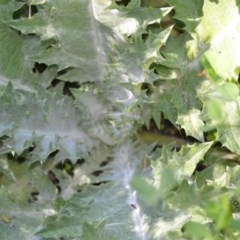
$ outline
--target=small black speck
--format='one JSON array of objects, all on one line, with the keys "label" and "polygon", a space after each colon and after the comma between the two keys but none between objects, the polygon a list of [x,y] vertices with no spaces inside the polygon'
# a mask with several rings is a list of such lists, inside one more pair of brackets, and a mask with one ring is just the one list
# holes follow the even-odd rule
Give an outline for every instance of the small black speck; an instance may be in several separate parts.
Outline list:
[{"label": "small black speck", "polygon": [[109,161],[106,160],[106,161],[101,162],[99,166],[102,167],[103,167],[107,165]]},{"label": "small black speck", "polygon": [[137,209],[136,205],[132,204],[130,204],[131,207],[135,209]]},{"label": "small black speck", "polygon": [[96,176],[96,177],[100,175],[100,174],[104,172],[102,170],[98,170],[93,172],[92,171],[92,175]]}]

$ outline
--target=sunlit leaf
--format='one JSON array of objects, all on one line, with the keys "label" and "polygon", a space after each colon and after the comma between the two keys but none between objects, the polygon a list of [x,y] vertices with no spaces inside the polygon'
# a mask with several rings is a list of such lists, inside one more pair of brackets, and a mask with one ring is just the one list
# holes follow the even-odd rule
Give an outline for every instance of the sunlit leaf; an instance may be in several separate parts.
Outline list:
[{"label": "sunlit leaf", "polygon": [[205,54],[205,56],[213,67],[214,71],[220,76],[225,79],[237,79],[237,75],[235,71],[236,68],[239,67],[240,62],[239,58],[240,50],[238,43],[240,39],[240,31],[239,26],[240,20],[239,9],[236,5],[237,1],[233,0],[227,2],[223,0],[213,1],[208,0],[204,1],[203,10],[203,16],[200,24],[197,30],[199,37],[205,41],[210,43],[210,48]]}]

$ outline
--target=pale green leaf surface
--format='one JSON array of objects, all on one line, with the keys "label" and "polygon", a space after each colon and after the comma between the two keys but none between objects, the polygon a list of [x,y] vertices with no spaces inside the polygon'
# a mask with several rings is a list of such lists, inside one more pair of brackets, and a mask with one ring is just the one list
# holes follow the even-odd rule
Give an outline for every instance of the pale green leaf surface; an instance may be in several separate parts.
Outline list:
[{"label": "pale green leaf surface", "polygon": [[28,164],[26,162],[19,166],[17,162],[13,160],[9,160],[9,169],[14,172],[14,176],[18,181],[10,181],[3,183],[5,187],[1,186],[0,195],[1,204],[0,209],[0,227],[1,237],[7,240],[18,239],[22,240],[29,239],[39,240],[43,238],[37,237],[36,232],[42,228],[43,221],[48,217],[53,218],[57,213],[58,198],[57,197],[57,188],[52,183],[45,172],[43,172],[40,166],[36,168],[30,169]]},{"label": "pale green leaf surface", "polygon": [[[189,217],[181,211],[177,211],[170,209],[160,202],[149,207],[136,197],[136,193],[128,185],[134,170],[134,166],[137,160],[129,144],[123,146],[115,156],[117,162],[113,163],[112,175],[111,182],[101,184],[94,186],[84,185],[78,187],[78,193],[74,194],[71,198],[66,201],[61,200],[56,202],[57,215],[49,217],[44,221],[43,228],[36,234],[43,237],[56,239],[62,237],[69,239],[84,239],[89,240],[93,237],[96,239],[112,240],[125,239],[159,239],[160,236],[164,237],[172,230],[180,229]],[[160,228],[164,225],[165,229]]]},{"label": "pale green leaf surface", "polygon": [[209,80],[216,82],[216,83],[221,81],[221,78],[215,70],[211,64],[208,59],[205,55],[204,53],[202,56],[201,54],[200,60],[205,72],[206,72],[206,74]]},{"label": "pale green leaf surface", "polygon": [[[84,188],[81,193],[78,194],[61,206],[60,213],[58,220],[46,226],[47,227],[37,234],[44,237],[67,237],[78,239],[82,239],[80,227],[82,226],[82,230],[88,226],[91,231],[90,233],[82,232],[83,236],[87,234],[94,234],[94,227],[90,226],[101,219],[104,220],[95,239],[129,239],[139,239],[138,234],[132,229],[133,223],[134,212],[136,209],[127,204],[126,198],[127,200],[126,192],[120,187],[114,186],[114,183],[101,186]],[[60,225],[63,220],[65,224],[64,227]],[[69,221],[65,221],[68,215]],[[78,215],[74,214],[79,211]]]},{"label": "pale green leaf surface", "polygon": [[83,226],[83,231],[82,238],[83,240],[94,239],[98,239],[100,234],[101,234],[101,231],[104,226],[104,221],[97,221],[90,224],[88,223],[84,223]]},{"label": "pale green leaf surface", "polygon": [[[158,65],[155,70],[156,70],[161,81],[159,81],[159,86],[156,86],[153,90],[153,94],[149,98],[147,109],[143,112],[143,116],[146,122],[152,117],[157,120],[156,116],[157,116],[162,112],[166,118],[168,118],[175,125],[178,118],[189,118],[189,112],[194,111],[200,111],[201,105],[199,101],[196,97],[196,93],[195,92],[202,80],[196,74],[199,67],[198,58],[191,61],[187,55],[186,47],[186,43],[189,39],[189,35],[183,34],[177,38],[169,38],[162,52],[163,57],[157,59]],[[199,133],[198,137],[193,131],[193,125],[184,124],[185,130],[191,134],[195,134],[194,136],[199,138],[203,134]],[[200,117],[198,122],[200,125]],[[157,126],[160,122],[156,122]],[[152,114],[149,114],[150,110]],[[180,124],[183,124],[182,120]]]},{"label": "pale green leaf surface", "polygon": [[174,188],[177,184],[177,182],[176,182],[173,170],[170,168],[167,167],[163,169],[161,175],[160,185],[160,189],[159,189],[162,196],[164,196],[164,194],[168,194],[168,192]]},{"label": "pale green leaf surface", "polygon": [[221,95],[227,100],[235,100],[239,95],[239,88],[235,83],[229,82],[224,83],[222,86],[220,86],[218,90]]},{"label": "pale green leaf surface", "polygon": [[158,78],[156,75],[151,75],[151,71],[149,71],[149,67],[152,62],[156,61],[160,61],[162,58],[159,51],[160,49],[166,42],[172,28],[170,27],[163,31],[158,34],[150,33],[146,41],[137,36],[137,37],[131,40],[131,42],[120,45],[118,50],[120,54],[116,57],[115,61],[120,63],[118,67],[120,73],[124,75],[131,81],[137,83],[147,81],[151,83]]},{"label": "pale green leaf surface", "polygon": [[[212,118],[212,122],[207,119],[208,123],[212,128],[215,127],[217,131],[217,140],[221,142],[225,146],[232,151],[239,154],[239,140],[240,142],[239,133],[239,121],[240,115],[239,108],[240,100],[236,93],[232,92],[230,93],[234,95],[235,100],[229,100],[229,96],[226,96],[226,92],[222,90],[222,86],[224,89],[224,84],[220,86],[206,80],[198,90],[198,94],[203,103],[204,107],[203,111],[208,113],[210,118]],[[235,84],[234,87],[235,90]]]},{"label": "pale green leaf surface", "polygon": [[[203,189],[201,198],[210,198],[215,196],[220,193],[220,190],[229,186],[235,187],[238,186],[239,181],[237,178],[237,171],[239,170],[239,166],[233,166],[231,167],[227,166],[228,162],[231,159],[227,159],[227,155],[223,153],[219,153],[215,154],[211,152],[206,156],[205,161],[205,165],[210,166],[202,171],[197,171],[196,174],[196,182],[199,188],[199,189]],[[208,183],[206,187],[206,182]]]},{"label": "pale green leaf surface", "polygon": [[240,19],[239,10],[237,6],[235,0],[228,1],[220,0],[217,3],[213,1],[208,0],[204,2],[203,11],[203,16],[200,24],[197,30],[199,37],[203,40],[210,43],[210,49],[204,54],[216,72],[218,74],[224,79],[237,79],[237,74],[236,69],[239,67],[240,63],[239,57],[240,51],[239,43],[240,39]]},{"label": "pale green leaf surface", "polygon": [[170,38],[167,43],[166,48],[162,51],[164,57],[159,68],[158,69],[160,77],[162,69],[173,69],[173,72],[168,70],[169,76],[169,80],[165,75],[160,84],[159,90],[162,94],[156,94],[157,98],[153,95],[153,99],[157,102],[158,109],[162,111],[174,124],[178,123],[185,129],[186,133],[202,141],[203,139],[203,135],[201,131],[203,124],[200,115],[201,104],[198,98],[196,98],[196,90],[202,81],[202,78],[198,77],[197,73],[199,69],[199,61],[198,57],[192,60],[188,57],[186,49],[186,42],[190,39],[188,34],[184,33],[177,38]]},{"label": "pale green leaf surface", "polygon": [[37,38],[31,38],[22,36],[8,27],[4,24],[0,23],[0,46],[2,50],[0,56],[0,85],[3,90],[8,83],[9,79],[12,79],[16,88],[27,91],[36,92],[39,88],[42,89],[41,85],[46,88],[50,85],[52,79],[56,78],[57,72],[57,68],[53,66],[48,68],[41,74],[37,72],[38,71],[33,72],[35,67],[33,62],[29,59],[31,55],[43,48]]},{"label": "pale green leaf surface", "polygon": [[[186,43],[190,40],[189,36],[197,25],[201,10],[202,0],[194,3],[169,0],[170,4],[175,6],[176,18],[184,22],[187,33],[167,40],[172,27],[158,34],[146,31],[148,25],[154,23],[158,24],[171,8],[161,9],[142,8],[139,0],[132,0],[127,7],[114,5],[104,10],[110,2],[101,0],[81,1],[73,0],[33,1],[39,11],[29,19],[12,20],[12,12],[20,7],[17,2],[0,0],[0,15],[5,23],[0,22],[0,46],[3,51],[0,57],[0,112],[0,137],[7,136],[3,141],[1,152],[11,151],[13,155],[23,154],[27,161],[21,165],[21,173],[14,170],[14,166],[4,160],[0,167],[3,183],[9,190],[2,188],[0,192],[0,235],[5,239],[27,239],[36,240],[65,238],[71,240],[83,239],[88,240],[181,239],[181,227],[188,221],[206,221],[205,217],[201,216],[202,206],[207,196],[214,197],[214,189],[231,186],[235,187],[238,182],[238,167],[230,170],[226,165],[220,164],[199,173],[196,167],[212,146],[212,142],[182,146],[179,151],[173,150],[173,145],[152,152],[140,145],[131,143],[129,138],[136,133],[136,128],[143,123],[142,116],[148,123],[153,116],[159,128],[161,112],[176,125],[176,119],[189,135],[202,139],[201,125],[203,121],[212,123],[207,114],[207,104],[210,99],[215,97],[223,102],[222,107],[224,114],[223,125],[215,125],[217,129],[217,139],[231,150],[239,153],[239,108],[238,86],[234,84],[208,87],[199,90],[203,78],[197,77],[199,69],[199,56],[190,61],[187,54]],[[68,159],[73,162],[80,158],[87,161],[74,168],[72,175],[68,175],[64,169],[51,169],[54,165]],[[62,95],[63,86],[70,81],[80,82],[80,87],[71,91],[72,97]],[[54,173],[61,191],[57,196],[57,188],[50,181],[47,176],[49,169]],[[34,61],[51,65],[42,73],[34,71]],[[142,193],[158,200],[152,206],[147,206],[139,194]],[[141,173],[143,178],[137,182],[137,193],[130,187],[131,178]],[[43,162],[47,157],[48,161],[31,170],[26,167],[30,160]],[[141,89],[143,81],[153,87],[153,94],[149,96]],[[48,88],[55,77],[66,82]],[[146,154],[151,160],[150,152],[154,155],[151,168],[146,165]],[[22,35],[15,34],[6,24],[20,31]],[[36,201],[31,198],[32,190],[38,192]],[[50,159],[49,154],[58,149],[59,153]],[[207,162],[208,167],[217,157],[210,157]],[[114,36],[110,28],[120,35],[121,41]],[[147,33],[149,35],[143,40],[139,35]],[[160,83],[157,87],[155,80],[160,78]],[[60,69],[65,69],[65,74],[61,75]],[[33,151],[26,151],[30,147],[34,147]],[[157,74],[153,73],[157,64]],[[230,128],[222,128],[230,123]],[[215,94],[211,94],[212,88]]]},{"label": "pale green leaf surface", "polygon": [[[5,76],[5,74],[10,77],[15,77],[21,72],[23,67],[22,64],[18,64],[18,61],[21,60],[21,54],[20,49],[18,44],[22,44],[19,41],[16,45],[12,45],[15,43],[12,41],[11,40],[18,36],[14,35],[17,33],[12,32],[10,36],[10,33],[6,39],[3,35],[4,30],[3,29],[0,29],[0,34],[1,34],[0,38],[1,40],[0,45],[6,47],[11,50],[7,52],[2,51],[1,55],[0,68],[4,74]],[[14,69],[10,68],[9,69],[9,64],[14,65],[15,67],[14,71],[11,71]],[[2,77],[1,75],[1,82],[6,82],[6,80],[3,75]],[[10,60],[9,58],[10,55]]]},{"label": "pale green leaf surface", "polygon": [[[36,82],[40,83],[42,79],[42,76],[33,73],[31,68],[34,68],[34,63],[29,60],[29,55],[34,54],[40,48],[39,41],[36,37],[31,39],[27,37],[20,35],[15,31],[11,29],[6,25],[6,21],[12,20],[13,11],[21,7],[23,3],[12,1],[3,1],[0,10],[0,46],[1,50],[0,59],[0,85],[7,85],[8,81],[8,78],[13,79],[17,82],[16,85],[20,88],[29,90],[30,86],[34,86]],[[36,85],[34,89],[36,91]],[[55,77],[56,75],[52,76]],[[28,80],[31,79],[31,81]]]},{"label": "pale green leaf surface", "polygon": [[[150,24],[156,23],[160,23],[161,19],[169,13],[172,9],[171,7],[161,8],[157,9],[155,8],[141,7],[141,1],[139,0],[133,0],[126,6],[128,7],[122,6],[118,6],[117,4],[112,1],[112,3],[109,7],[109,9],[114,9],[115,11],[110,12],[110,16],[107,18],[111,17],[111,21],[108,20],[108,22],[104,21],[105,24],[109,25],[115,29],[118,33],[129,36],[129,35],[143,33],[146,31],[146,27]],[[106,15],[105,18],[106,20]]]},{"label": "pale green leaf surface", "polygon": [[[201,104],[198,98],[196,98],[196,90],[201,81],[198,77],[187,71],[172,83],[167,88],[170,92],[164,92],[158,97],[163,101],[159,107],[161,106],[163,112],[167,116],[175,123],[179,123],[185,130],[189,134],[198,139],[202,139],[202,133],[198,131],[203,124],[203,123],[199,114],[201,108]],[[164,83],[167,85],[170,83]]]},{"label": "pale green leaf surface", "polygon": [[[186,232],[184,234],[189,237],[191,238],[202,240],[200,239],[207,239],[211,237],[211,235],[207,226],[196,222],[188,222],[184,227]],[[198,237],[196,238],[196,234]]]},{"label": "pale green leaf surface", "polygon": [[[5,87],[8,83],[7,77],[13,78],[14,90],[10,88],[11,84],[3,91],[1,99],[1,109],[4,113],[1,117],[1,133],[11,137],[8,141],[9,150],[13,150],[21,153],[25,149],[36,144],[32,159],[37,160],[42,159],[46,159],[49,154],[57,149],[62,148],[62,156],[75,160],[79,157],[84,155],[89,149],[81,149],[77,144],[78,140],[85,144],[91,143],[90,137],[85,138],[86,134],[81,131],[78,125],[87,113],[86,109],[81,111],[86,114],[80,114],[75,108],[72,101],[69,99],[62,100],[60,96],[50,94],[45,92],[41,86],[48,87],[57,74],[57,67],[49,67],[41,74],[37,72],[32,74],[32,69],[35,65],[31,61],[29,55],[37,53],[40,49],[44,49],[44,44],[40,47],[38,38],[25,38],[17,34],[3,24],[5,30],[1,32],[4,41],[1,46],[4,50],[1,56],[5,61],[0,61],[3,65],[1,71],[3,75],[1,78],[1,84]],[[90,134],[94,139],[99,133],[99,126],[97,130],[92,129]],[[68,114],[63,110],[68,108]],[[32,19],[25,19],[29,23]],[[96,107],[93,110],[98,114]],[[89,129],[90,123],[85,130]],[[78,116],[82,115],[80,120]],[[10,53],[13,49],[14,53]],[[93,104],[97,104],[96,100]]]},{"label": "pale green leaf surface", "polygon": [[177,123],[181,125],[181,127],[185,129],[187,135],[194,137],[200,141],[203,141],[204,139],[203,135],[202,128],[204,125],[203,121],[201,119],[200,115],[200,111],[196,109],[191,109],[187,114],[183,115],[178,115]]},{"label": "pale green leaf surface", "polygon": [[216,99],[214,99],[210,100],[207,104],[207,110],[208,114],[211,119],[219,122],[219,121],[223,120],[223,114],[222,110],[221,103],[220,101]]},{"label": "pale green leaf surface", "polygon": [[[173,170],[175,178],[177,181],[179,183],[190,178],[194,171],[198,162],[201,161],[206,153],[210,148],[212,144],[212,142],[208,142],[210,143],[204,143],[191,145],[183,146],[179,152],[173,152],[172,154],[168,153],[167,163],[168,165],[167,166]],[[166,165],[159,160],[154,160],[156,161],[152,161],[153,172],[153,176],[155,176],[155,184],[159,185],[161,181],[159,177],[161,176],[160,172],[162,172]],[[161,158],[161,154],[159,157]]]},{"label": "pale green leaf surface", "polygon": [[127,195],[127,191],[114,182],[96,187],[87,187],[82,189],[82,192],[77,194],[71,198],[68,202],[64,202],[60,204],[58,218],[50,218],[45,221],[45,228],[39,231],[37,235],[48,238],[52,237],[53,238],[65,237],[69,239],[83,239],[90,240],[93,235],[96,240],[103,240],[137,239],[159,239],[159,237],[164,237],[172,230],[180,229],[189,217],[180,211],[175,211],[163,207],[162,203],[151,207],[146,207],[143,203],[131,201]]},{"label": "pale green leaf surface", "polygon": [[60,0],[45,3],[42,9],[39,9],[39,13],[28,19],[21,19],[7,22],[9,25],[19,30],[25,34],[34,33],[40,36],[42,40],[55,39],[56,42],[50,45],[48,49],[43,50],[31,58],[36,61],[45,63],[49,65],[55,64],[59,66],[59,69],[64,69],[68,67],[73,67],[80,70],[79,79],[83,78],[86,81],[102,81],[105,76],[104,66],[107,62],[108,54],[110,50],[111,32],[107,27],[98,22],[94,10],[98,7],[94,5],[94,1],[82,1],[80,2],[75,0],[67,1],[68,2]]},{"label": "pale green leaf surface", "polygon": [[44,219],[45,213],[52,211],[50,206],[45,206],[45,208],[34,203],[31,205],[24,201],[19,200],[17,195],[9,193],[6,189],[2,187],[0,191],[0,202],[1,200],[0,215],[1,218],[0,223],[0,233],[2,239],[10,240],[15,239],[24,240],[29,239],[34,240],[38,240],[42,239],[34,235],[37,230],[40,226],[43,219]]},{"label": "pale green leaf surface", "polygon": [[[36,143],[39,155],[36,154],[37,159],[45,160],[50,153],[58,149],[62,149],[69,158],[75,160],[85,153],[90,150],[93,141],[88,137],[87,133],[78,126],[80,119],[74,116],[79,113],[72,107],[72,103],[68,98],[62,99],[56,96],[47,94],[45,95],[27,94],[25,95],[16,93],[10,83],[5,92],[1,97],[1,103],[0,107],[2,111],[0,129],[1,135],[6,135],[10,137],[9,144],[14,150],[20,154],[25,149]],[[84,148],[80,148],[81,144],[84,144]],[[63,110],[68,109],[67,113]]]},{"label": "pale green leaf surface", "polygon": [[172,94],[166,91],[158,97],[161,101],[158,102],[156,99],[155,101],[152,108],[153,108],[152,112],[155,114],[163,112],[165,117],[171,121],[173,123],[175,123],[177,119],[177,112],[175,107],[171,100],[170,102],[169,100],[171,99],[172,95]]},{"label": "pale green leaf surface", "polygon": [[[84,5],[84,9],[81,4],[73,1],[68,3],[57,1],[58,2],[47,3],[39,8],[39,12],[30,18],[26,19],[21,19],[13,21],[8,21],[9,25],[21,31],[25,34],[34,33],[39,34],[43,41],[52,37],[57,41],[50,44],[47,50],[41,50],[42,58],[29,57],[31,59],[48,64],[57,64],[60,69],[67,67],[76,67],[73,69],[75,77],[67,80],[76,80],[82,82],[97,80],[90,74],[95,74],[95,77],[103,79],[104,75],[104,63],[106,63],[106,57],[108,44],[110,39],[109,30],[97,21],[98,17],[95,13],[98,11],[96,2],[92,1]],[[119,75],[121,79],[123,74],[123,69],[130,78],[141,82],[143,73],[142,69],[142,63],[146,62],[146,68],[159,54],[154,48],[160,48],[162,44],[166,42],[167,34],[170,30],[159,35],[159,40],[155,41],[155,36],[150,36],[148,41],[147,48],[151,47],[151,51],[146,52],[146,47],[142,43],[143,51],[139,51],[140,47],[137,45],[133,45],[133,56],[131,60],[128,55],[121,59],[124,63]],[[61,141],[62,133],[59,137],[52,136],[39,141],[39,135],[37,130],[35,134],[40,145],[37,149],[36,153],[42,158],[46,158],[47,154],[59,147],[58,141]],[[23,149],[33,144],[31,134],[22,138],[21,134],[17,135],[15,132],[15,149],[19,152]],[[153,10],[156,14],[154,16],[146,14],[152,11],[151,9],[145,9],[147,13],[142,15],[152,19],[139,18],[139,21],[146,21],[146,24],[156,21],[160,21],[161,17],[171,9],[165,10],[159,16],[159,10]],[[84,98],[87,103],[94,101],[94,105],[92,105],[90,116],[98,116],[98,105],[91,95]],[[68,145],[68,149],[67,156],[69,152],[73,153],[76,147],[74,147],[75,141],[69,139],[65,141],[64,145]],[[95,128],[88,131],[92,137],[99,136],[99,128]],[[83,12],[74,11],[70,18],[67,12],[80,6]],[[74,34],[74,29],[81,29],[84,34],[84,39],[81,34]],[[70,70],[66,75],[62,77],[64,81],[69,75],[72,76]],[[76,159],[76,155],[71,155],[70,159]],[[16,145],[16,139],[23,139]],[[70,21],[77,24],[69,26]],[[49,12],[49,18],[46,17],[46,12]],[[71,45],[68,41],[71,34]],[[133,62],[138,59],[139,65]],[[108,143],[112,140],[105,137]],[[89,58],[94,58],[93,62],[89,61]],[[78,56],[82,59],[79,63]],[[42,149],[46,153],[43,156]],[[58,7],[62,11],[57,11]],[[86,22],[90,27],[86,27]],[[60,65],[66,63],[70,65]],[[141,12],[142,8],[137,9]],[[135,11],[130,10],[131,14]],[[84,64],[88,64],[89,68]],[[153,17],[156,20],[152,21]],[[93,40],[90,43],[89,39]],[[39,56],[38,53],[34,54]],[[93,107],[95,104],[96,108]],[[93,11],[91,9],[92,5]]]},{"label": "pale green leaf surface", "polygon": [[195,144],[191,146],[183,146],[180,151],[175,153],[175,155],[171,161],[170,158],[168,162],[170,167],[172,166],[174,167],[179,164],[179,168],[176,173],[177,175],[177,179],[181,181],[184,179],[186,179],[191,176],[195,169],[198,162],[202,160],[207,151],[209,150],[213,143],[209,142],[210,143]]},{"label": "pale green leaf surface", "polygon": [[23,62],[21,61],[23,58],[23,53],[21,52],[21,48],[23,44],[23,38],[17,34],[17,33],[12,30],[8,30],[10,29],[0,21],[0,46],[2,50],[1,49],[0,60],[1,82],[5,80],[6,81],[4,78],[5,76],[10,77],[15,77],[19,76],[23,69]]},{"label": "pale green leaf surface", "polygon": [[147,180],[139,176],[135,176],[131,182],[131,185],[137,192],[140,197],[141,198],[146,202],[149,204],[155,204],[158,199],[160,194],[158,193],[158,189],[154,188]]},{"label": "pale green leaf surface", "polygon": [[[193,184],[189,184],[188,181],[184,180],[179,186],[177,190],[169,196],[169,204],[179,209],[183,209],[188,210],[185,212],[193,213],[193,210],[196,214],[195,210],[200,209],[201,201],[201,200],[195,186]],[[197,213],[194,217],[199,217]]]},{"label": "pale green leaf surface", "polygon": [[[178,235],[177,240],[179,236],[181,231],[182,226],[189,220],[189,215],[183,213],[183,212],[176,210],[172,210],[168,209],[165,211],[161,210],[161,217],[153,226],[153,234],[151,239],[175,239],[176,235]],[[174,238],[171,237],[174,236]]]},{"label": "pale green leaf surface", "polygon": [[55,186],[50,182],[48,177],[42,172],[40,172],[41,169],[40,168],[34,170],[29,173],[29,181],[30,181],[33,188],[37,190],[39,194],[38,199],[39,202],[47,201],[52,202],[56,199],[57,194],[57,190]]},{"label": "pale green leaf surface", "polygon": [[[94,1],[83,3],[75,2],[77,1],[65,2],[56,1],[39,6],[39,12],[30,18],[24,18],[12,21],[7,21],[8,24],[26,34],[35,33],[39,35],[43,41],[40,47],[38,38],[32,38],[31,45],[21,39],[24,43],[16,48],[20,53],[25,52],[26,56],[20,55],[16,66],[21,68],[22,73],[16,72],[16,75],[21,76],[19,83],[19,87],[31,91],[35,81],[31,80],[38,80],[45,87],[50,85],[50,82],[57,74],[53,67],[49,68],[42,74],[25,75],[33,64],[32,60],[45,63],[50,65],[57,64],[59,69],[67,67],[74,67],[73,72],[69,71],[60,79],[66,80],[67,76],[75,76],[67,80],[82,82],[104,80],[105,76],[105,65],[110,44],[112,40],[109,29],[96,20],[97,16],[95,13],[99,5]],[[112,144],[112,140],[106,132],[106,127],[103,123],[97,124],[89,118],[93,117],[97,121],[102,121],[103,116],[106,112],[105,103],[101,103],[94,95],[95,89],[93,89],[93,95],[87,93],[81,92],[81,99],[77,99],[78,108],[76,111],[74,104],[70,99],[66,100],[60,100],[61,97],[52,96],[44,91],[37,92],[36,98],[32,93],[25,95],[26,103],[30,98],[33,103],[15,107],[7,111],[16,111],[15,115],[8,116],[7,113],[3,116],[4,120],[2,124],[2,133],[14,138],[8,141],[8,145],[13,147],[11,149],[20,153],[25,149],[36,144],[32,159],[45,159],[53,151],[62,148],[62,156],[75,160],[79,157],[83,157],[90,151],[91,147],[82,149],[77,145],[81,142],[86,146],[98,144],[98,139],[105,141],[109,144]],[[47,52],[51,52],[46,61],[32,57]],[[27,113],[25,117],[19,115],[23,112]],[[72,108],[67,113],[63,110],[68,108]],[[60,62],[70,64],[62,66]],[[84,131],[78,129],[80,124]],[[2,47],[7,49],[10,47],[5,45]],[[54,37],[55,41],[47,40]],[[78,7],[82,12],[76,11]],[[38,85],[33,88],[38,90]],[[12,68],[14,64],[8,64]],[[47,18],[45,12],[49,13]],[[73,14],[68,15],[72,10]],[[58,87],[54,89],[60,91]],[[90,91],[86,87],[86,92]],[[52,116],[47,116],[49,112]],[[61,54],[56,57],[55,54]],[[38,98],[41,99],[38,104]],[[66,105],[62,102],[68,102]],[[88,134],[90,137],[85,138]],[[5,60],[9,63],[9,59]],[[26,87],[22,83],[26,83]],[[48,106],[44,106],[47,102]],[[58,114],[61,110],[62,114]],[[57,120],[58,124],[54,124]],[[90,138],[94,138],[93,142]],[[18,99],[16,101],[18,105]]]},{"label": "pale green leaf surface", "polygon": [[238,100],[234,102],[227,102],[223,105],[222,106],[223,114],[224,118],[222,122],[221,121],[217,127],[218,138],[222,143],[225,146],[230,149],[230,150],[239,154],[240,152],[240,146],[239,142],[240,140],[239,133],[240,135],[239,127],[239,123],[240,111],[239,113],[240,101],[238,97]]}]

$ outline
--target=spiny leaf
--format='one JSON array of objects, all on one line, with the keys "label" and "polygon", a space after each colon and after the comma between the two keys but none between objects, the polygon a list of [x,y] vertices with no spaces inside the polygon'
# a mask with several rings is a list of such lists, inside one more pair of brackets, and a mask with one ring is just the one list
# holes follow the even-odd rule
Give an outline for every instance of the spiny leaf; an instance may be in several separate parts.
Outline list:
[{"label": "spiny leaf", "polygon": [[104,66],[107,62],[107,56],[110,50],[111,30],[97,21],[97,17],[95,13],[96,7],[93,1],[82,1],[80,2],[75,0],[67,1],[51,1],[39,6],[39,12],[30,18],[8,21],[8,25],[17,29],[24,34],[28,34],[33,33],[39,35],[42,41],[54,38],[55,42],[49,45],[47,49],[44,49],[30,58],[35,61],[44,63],[48,65],[57,64],[60,70],[70,67],[77,69],[78,76],[76,75],[76,79],[84,79],[84,81],[102,81],[105,76]]},{"label": "spiny leaf", "polygon": [[[169,156],[167,160],[168,165],[167,166],[173,170],[176,179],[178,183],[181,183],[184,179],[188,179],[193,173],[195,169],[198,162],[201,161],[206,153],[210,148],[212,144],[212,142],[208,142],[210,143],[204,143],[185,146],[183,146],[179,152],[174,152],[173,154],[169,154]],[[160,172],[164,169],[166,165],[160,161],[156,160],[152,162],[156,184],[159,184],[160,180],[159,181]]]},{"label": "spiny leaf", "polygon": [[24,201],[19,200],[17,195],[8,192],[5,188],[1,187],[0,192],[0,198],[1,202],[0,215],[1,218],[0,223],[0,227],[1,237],[7,240],[17,239],[21,240],[30,239],[38,240],[42,239],[38,237],[34,234],[39,228],[44,217],[45,213],[51,213],[51,205],[46,204],[45,207],[39,205],[34,203],[31,205]]},{"label": "spiny leaf", "polygon": [[201,17],[203,13],[202,12],[203,0],[195,1],[188,0],[184,1],[178,0],[166,0],[167,3],[175,8],[176,14],[174,17],[175,18],[182,21],[185,24],[184,29],[190,33],[191,34],[193,33],[199,22],[199,18]]},{"label": "spiny leaf", "polygon": [[[128,7],[122,6],[118,6],[116,3],[112,2],[112,3],[109,7],[110,9],[119,10],[116,14],[116,10],[114,16],[112,14],[112,21],[113,19],[112,26],[114,23],[114,28],[119,32],[122,34],[130,35],[135,34],[142,34],[146,32],[146,29],[148,25],[156,23],[160,23],[161,19],[169,13],[172,9],[171,7],[161,8],[158,9],[154,8],[142,7],[141,5],[141,1],[139,0],[133,0],[126,6]],[[116,15],[118,16],[117,18]]]},{"label": "spiny leaf", "polygon": [[217,140],[221,142],[225,146],[234,152],[239,153],[239,110],[239,106],[240,102],[238,94],[237,95],[238,90],[235,85],[230,84],[230,87],[233,86],[234,92],[230,93],[231,99],[229,99],[229,96],[226,96],[225,88],[225,84],[222,80],[223,85],[218,86],[213,83],[209,82],[205,82],[199,89],[199,96],[203,102],[204,106],[206,106],[206,111],[208,112],[209,116],[213,121],[209,121],[209,126],[216,128],[217,132]]},{"label": "spiny leaf", "polygon": [[203,135],[202,128],[204,125],[203,121],[201,119],[200,115],[200,111],[196,109],[191,109],[187,114],[183,115],[179,114],[177,121],[177,123],[181,125],[181,127],[185,129],[187,135],[194,137],[200,141],[203,141],[204,139]]},{"label": "spiny leaf", "polygon": [[[76,118],[77,112],[72,106],[72,102],[67,98],[61,99],[55,95],[51,95],[47,93],[37,94],[30,93],[20,94],[14,90],[12,84],[10,83],[5,91],[1,96],[1,103],[0,107],[2,112],[0,125],[1,135],[5,135],[9,136],[8,145],[12,146],[13,150],[20,154],[24,151],[23,150],[36,144],[36,155],[33,153],[38,160],[45,160],[50,153],[61,148],[68,158],[77,160],[84,152],[89,151],[88,147],[84,149],[78,146],[78,144],[86,146],[87,141],[91,146],[93,142],[92,142],[85,131],[81,130],[78,126],[80,120],[78,116]],[[64,111],[68,108],[68,112]]]}]

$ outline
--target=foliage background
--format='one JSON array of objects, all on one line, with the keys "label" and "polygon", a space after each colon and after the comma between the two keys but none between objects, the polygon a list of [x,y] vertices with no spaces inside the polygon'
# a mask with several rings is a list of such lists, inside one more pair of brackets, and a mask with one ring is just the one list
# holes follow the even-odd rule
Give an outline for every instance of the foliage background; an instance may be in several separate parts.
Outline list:
[{"label": "foliage background", "polygon": [[202,1],[155,0],[151,1],[53,0],[32,0],[26,1],[0,0],[0,135],[1,139],[0,190],[0,234],[3,239],[40,239],[105,239],[239,239],[239,233],[239,113],[239,53],[240,27],[239,4],[237,0]]}]

